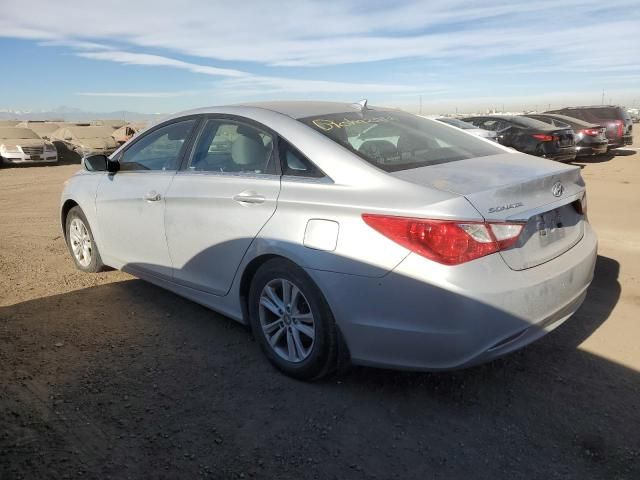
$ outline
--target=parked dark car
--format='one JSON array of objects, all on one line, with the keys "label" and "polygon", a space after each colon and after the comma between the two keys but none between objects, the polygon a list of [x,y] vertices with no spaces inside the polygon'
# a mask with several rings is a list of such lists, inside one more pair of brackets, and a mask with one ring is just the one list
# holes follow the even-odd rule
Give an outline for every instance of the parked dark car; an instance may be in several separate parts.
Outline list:
[{"label": "parked dark car", "polygon": [[537,120],[520,116],[501,116],[480,116],[465,118],[463,120],[485,130],[491,130],[496,132],[498,142],[521,152],[563,162],[575,160],[576,152],[574,134],[571,128],[558,128]]},{"label": "parked dark car", "polygon": [[625,108],[619,106],[601,105],[599,106],[567,107],[557,110],[548,111],[544,113],[552,113],[561,114],[606,127],[606,133],[609,149],[621,147],[633,144],[632,128],[633,124],[631,118]]},{"label": "parked dark car", "polygon": [[583,157],[602,154],[608,150],[608,140],[606,136],[606,128],[601,125],[591,123],[563,115],[557,114],[528,114],[523,116],[544,122],[559,128],[568,127],[573,129],[576,143],[577,157]]},{"label": "parked dark car", "polygon": [[496,132],[481,129],[468,122],[465,122],[456,118],[443,117],[435,119],[438,121],[447,124],[466,131],[466,132],[482,138],[491,139],[489,140],[497,141],[497,136]]}]

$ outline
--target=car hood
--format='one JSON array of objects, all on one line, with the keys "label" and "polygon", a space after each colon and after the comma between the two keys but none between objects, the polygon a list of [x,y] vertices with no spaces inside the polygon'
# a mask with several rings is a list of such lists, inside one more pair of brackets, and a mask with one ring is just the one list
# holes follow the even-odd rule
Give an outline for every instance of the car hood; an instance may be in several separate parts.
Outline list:
[{"label": "car hood", "polygon": [[3,145],[8,148],[14,148],[18,146],[25,147],[43,147],[45,143],[43,139],[0,139],[0,145]]}]

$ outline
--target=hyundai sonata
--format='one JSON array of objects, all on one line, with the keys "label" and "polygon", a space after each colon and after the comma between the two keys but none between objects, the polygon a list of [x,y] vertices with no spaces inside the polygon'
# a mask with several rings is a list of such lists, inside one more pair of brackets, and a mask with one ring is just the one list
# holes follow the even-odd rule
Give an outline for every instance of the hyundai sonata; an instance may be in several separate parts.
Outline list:
[{"label": "hyundai sonata", "polygon": [[153,126],[118,149],[110,158],[98,154],[83,159],[83,168],[66,183],[61,201],[61,221],[72,258],[80,270],[93,273],[107,266],[119,268],[249,325],[269,360],[288,375],[309,379],[330,373],[343,358],[358,364],[405,369],[433,370],[465,367],[495,358],[534,341],[569,318],[581,304],[593,275],[597,242],[586,216],[586,192],[579,168],[525,155],[443,124],[399,111],[356,104],[313,102],[284,102],[199,109],[179,114]]}]

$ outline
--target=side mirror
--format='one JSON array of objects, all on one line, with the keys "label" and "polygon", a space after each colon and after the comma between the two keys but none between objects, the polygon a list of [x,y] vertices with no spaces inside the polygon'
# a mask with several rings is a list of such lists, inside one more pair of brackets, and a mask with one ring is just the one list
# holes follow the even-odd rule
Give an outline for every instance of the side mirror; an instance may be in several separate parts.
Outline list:
[{"label": "side mirror", "polygon": [[64,137],[64,141],[72,141],[72,137]]},{"label": "side mirror", "polygon": [[91,155],[84,158],[83,160],[85,168],[89,171],[107,171],[107,164],[108,160],[106,156],[98,154],[99,155]]},{"label": "side mirror", "polygon": [[120,163],[116,160],[112,160],[108,158],[107,159],[107,171],[110,173],[115,173],[119,171],[120,169]]},{"label": "side mirror", "polygon": [[85,168],[89,171],[98,171],[96,172],[106,171],[110,173],[114,173],[118,171],[120,166],[118,162],[110,159],[106,156],[101,154],[91,155],[84,158],[83,160]]}]

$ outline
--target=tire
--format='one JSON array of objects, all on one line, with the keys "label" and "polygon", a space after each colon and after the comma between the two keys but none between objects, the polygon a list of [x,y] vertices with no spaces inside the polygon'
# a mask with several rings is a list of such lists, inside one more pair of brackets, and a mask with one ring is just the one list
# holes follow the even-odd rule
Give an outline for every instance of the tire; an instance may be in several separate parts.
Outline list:
[{"label": "tire", "polygon": [[83,272],[94,273],[105,270],[105,266],[102,262],[98,248],[96,244],[89,223],[79,205],[69,209],[65,222],[65,229],[67,245],[72,258],[77,268]]},{"label": "tire", "polygon": [[[251,283],[248,299],[248,306],[251,328],[265,355],[274,366],[289,376],[303,380],[314,380],[333,373],[336,369],[338,358],[338,332],[332,313],[322,293],[306,272],[292,262],[281,258],[266,261],[256,272]],[[287,310],[284,289],[287,284],[291,285],[289,297],[291,308]]]}]

